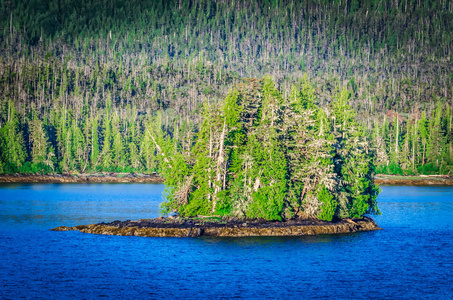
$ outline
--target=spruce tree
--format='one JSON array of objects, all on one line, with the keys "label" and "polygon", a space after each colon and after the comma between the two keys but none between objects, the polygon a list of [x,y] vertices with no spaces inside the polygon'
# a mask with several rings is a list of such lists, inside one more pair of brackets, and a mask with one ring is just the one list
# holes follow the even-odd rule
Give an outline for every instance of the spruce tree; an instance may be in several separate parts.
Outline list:
[{"label": "spruce tree", "polygon": [[114,170],[114,166],[112,148],[113,135],[112,130],[112,123],[110,117],[107,115],[104,121],[103,131],[104,133],[103,137],[103,141],[101,155],[101,161],[102,169],[105,171],[111,172]]},{"label": "spruce tree", "polygon": [[99,126],[97,117],[93,117],[90,121],[91,126],[91,133],[90,154],[90,158],[91,168],[94,172],[95,171],[99,165],[100,150],[99,147],[100,146],[99,141],[99,134],[98,129]]},{"label": "spruce tree", "polygon": [[121,126],[119,116],[115,115],[113,119],[112,126],[112,143],[111,145],[112,149],[113,165],[116,171],[124,171],[126,167],[128,160],[128,156],[126,155],[126,151],[124,143],[124,139],[121,130]]},{"label": "spruce tree", "polygon": [[140,135],[139,129],[137,127],[135,121],[131,121],[129,125],[129,137],[127,145],[127,150],[129,154],[129,161],[130,165],[134,171],[139,171],[142,167],[142,163],[138,146],[139,145]]},{"label": "spruce tree", "polygon": [[428,127],[428,122],[426,117],[426,113],[423,111],[421,115],[421,117],[418,123],[418,134],[420,138],[421,144],[421,166],[423,166],[426,162],[426,153],[429,135],[427,125]]},{"label": "spruce tree", "polygon": [[[251,191],[251,200],[246,210],[246,216],[252,218],[261,218],[269,220],[281,220],[286,194],[286,161],[283,149],[281,148],[277,134],[274,128],[268,124],[262,124],[257,130],[256,134],[249,137],[248,144],[250,147],[247,152],[251,155],[251,163],[247,175],[248,183],[246,180],[247,189]],[[272,110],[267,112],[272,114]]]},{"label": "spruce tree", "polygon": [[81,172],[85,172],[88,164],[88,151],[87,144],[84,135],[82,131],[83,128],[81,123],[77,124],[77,122],[74,118],[71,128],[72,137],[71,146],[71,157],[72,155],[71,164],[71,168]]},{"label": "spruce tree", "polygon": [[48,141],[48,137],[46,131],[45,133],[43,122],[35,115],[34,119],[29,123],[29,136],[31,147],[31,158],[32,162],[36,169],[43,169],[44,166],[47,166],[53,169],[53,163],[51,159],[47,159],[52,156],[50,153],[50,144]]},{"label": "spruce tree", "polygon": [[446,141],[442,118],[444,105],[438,101],[437,106],[429,123],[429,135],[426,153],[427,153],[427,159],[435,172],[441,172],[442,168],[444,165],[445,147]]},{"label": "spruce tree", "polygon": [[364,133],[362,128],[355,120],[355,114],[348,103],[350,95],[348,91],[344,89],[338,95],[332,105],[333,114],[337,125],[334,131],[336,141],[335,145],[336,155],[334,159],[336,171],[340,177],[340,192],[338,193],[339,213],[339,217],[360,217],[367,213],[379,213],[376,200],[380,188],[373,182],[375,153],[364,138]]},{"label": "spruce tree", "polygon": [[11,101],[8,101],[8,108],[7,120],[3,127],[0,128],[0,148],[2,151],[2,158],[4,163],[3,168],[5,173],[14,173],[19,171],[23,165],[26,159],[26,154],[23,136],[20,130],[20,126],[18,116],[13,104]]}]

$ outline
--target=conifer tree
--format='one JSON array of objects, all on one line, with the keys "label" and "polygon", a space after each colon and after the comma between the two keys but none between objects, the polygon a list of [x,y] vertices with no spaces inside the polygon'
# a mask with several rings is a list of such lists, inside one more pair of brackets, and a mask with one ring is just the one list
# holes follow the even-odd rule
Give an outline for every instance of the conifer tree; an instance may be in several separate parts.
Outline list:
[{"label": "conifer tree", "polygon": [[379,187],[373,183],[375,154],[364,139],[363,129],[355,120],[355,113],[348,104],[350,93],[344,89],[338,95],[332,107],[334,116],[337,123],[335,130],[336,144],[335,143],[336,155],[334,160],[336,171],[340,176],[340,191],[338,195],[339,209],[339,217],[359,217],[367,213],[379,213],[376,203],[376,199],[379,192]]},{"label": "conifer tree", "polygon": [[195,164],[192,166],[188,163],[189,174],[183,179],[187,185],[183,186],[185,190],[180,190],[178,191],[181,195],[187,191],[188,195],[186,196],[188,202],[184,209],[183,213],[189,216],[206,215],[210,213],[213,208],[212,203],[214,195],[214,179],[215,166],[213,154],[213,144],[212,131],[213,111],[210,111],[210,107],[206,105],[204,107],[204,120],[201,126],[200,131],[197,137],[197,141],[193,149],[195,157]]},{"label": "conifer tree", "polygon": [[329,134],[331,126],[326,114],[323,110],[317,108],[314,102],[315,98],[314,91],[305,77],[299,90],[294,89],[289,99],[285,122],[288,134],[287,138],[287,156],[290,179],[290,189],[288,195],[288,199],[296,211],[302,210],[310,216],[317,217],[321,215],[323,219],[332,220],[336,209],[336,203],[334,199],[330,199],[327,194],[336,193],[336,177],[333,171],[333,137]]},{"label": "conifer tree", "polygon": [[34,118],[29,124],[29,138],[31,146],[31,157],[33,164],[41,164],[45,161],[47,154],[47,139],[44,130],[43,126],[42,121],[38,119],[35,114]]},{"label": "conifer tree", "polygon": [[444,161],[443,157],[445,153],[445,141],[446,141],[444,132],[442,116],[443,104],[438,101],[437,106],[429,123],[429,135],[427,147],[427,158],[433,167],[438,170],[442,169]]},{"label": "conifer tree", "polygon": [[142,164],[139,149],[138,147],[140,138],[139,135],[139,131],[136,126],[135,121],[132,121],[129,125],[129,129],[130,133],[129,136],[129,140],[127,144],[127,150],[129,154],[130,160],[130,165],[133,169],[137,171],[141,169],[142,168]]},{"label": "conifer tree", "polygon": [[86,140],[84,135],[82,131],[82,124],[78,124],[74,118],[72,121],[71,132],[72,141],[71,142],[71,157],[72,155],[71,164],[71,168],[83,172],[85,172],[88,162],[88,155],[87,151],[88,151]]},{"label": "conifer tree", "polygon": [[112,143],[112,148],[113,164],[117,170],[123,171],[126,167],[128,160],[126,153],[126,149],[125,149],[123,136],[121,130],[121,125],[119,119],[117,115],[113,118],[112,127],[112,136],[113,134]]},{"label": "conifer tree", "polygon": [[70,121],[72,117],[72,111],[65,109],[59,114],[59,124],[57,132],[57,138],[60,157],[60,168],[63,172],[67,172],[71,171],[72,159],[72,139],[73,141],[72,134],[72,127]]},{"label": "conifer tree", "polygon": [[102,158],[102,163],[101,161],[102,169],[105,171],[109,171],[109,172],[113,171],[114,166],[113,161],[112,144],[113,138],[112,127],[112,123],[110,117],[109,118],[108,114],[104,120],[104,127],[103,125],[104,132],[102,148],[101,154]]},{"label": "conifer tree", "polygon": [[53,163],[51,158],[52,154],[49,153],[54,149],[51,149],[47,134],[44,129],[43,122],[35,115],[34,119],[29,123],[29,136],[31,147],[31,159],[36,168],[41,169],[45,166],[47,166],[53,169]]},{"label": "conifer tree", "polygon": [[[248,190],[251,190],[251,201],[246,210],[246,216],[252,218],[261,218],[269,220],[281,220],[286,194],[286,161],[283,149],[281,149],[277,134],[274,128],[270,125],[273,122],[271,117],[270,124],[262,124],[257,130],[257,133],[249,138],[248,145],[250,145],[248,151],[251,155],[251,162],[250,169],[247,175],[248,182],[246,182]],[[272,110],[267,111],[272,116]]]},{"label": "conifer tree", "polygon": [[0,147],[4,164],[3,168],[6,173],[13,173],[18,172],[24,163],[26,159],[26,153],[24,144],[24,140],[19,125],[19,120],[16,111],[12,102],[8,101],[8,108],[7,120],[3,127],[0,128]]},{"label": "conifer tree", "polygon": [[145,130],[142,136],[140,143],[141,147],[140,148],[140,156],[143,162],[144,166],[144,170],[147,172],[154,172],[156,171],[158,167],[156,155],[157,150],[155,144],[152,140],[151,136],[146,131],[150,130],[151,124],[147,124],[146,126],[145,124]]},{"label": "conifer tree", "polygon": [[421,119],[419,120],[418,127],[418,131],[420,139],[422,145],[421,149],[422,153],[421,162],[421,166],[423,166],[426,162],[426,150],[428,142],[429,135],[428,133],[427,122],[426,113],[423,111],[421,115]]},{"label": "conifer tree", "polygon": [[91,123],[91,141],[90,145],[91,147],[90,151],[90,155],[91,169],[96,170],[99,163],[100,152],[99,145],[98,121],[97,117],[93,117],[95,118],[91,118],[90,125]]}]

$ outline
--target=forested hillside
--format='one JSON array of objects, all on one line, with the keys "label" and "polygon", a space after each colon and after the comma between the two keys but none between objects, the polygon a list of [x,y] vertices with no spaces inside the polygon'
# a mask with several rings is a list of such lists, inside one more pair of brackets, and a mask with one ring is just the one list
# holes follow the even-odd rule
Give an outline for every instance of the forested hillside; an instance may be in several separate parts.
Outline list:
[{"label": "forested hillside", "polygon": [[98,171],[159,172],[163,162],[161,147],[176,147],[182,154],[190,152],[200,131],[204,104],[217,105],[232,87],[248,77],[259,77],[270,74],[285,100],[290,97],[291,86],[306,74],[315,88],[316,104],[323,108],[331,103],[338,88],[347,88],[352,95],[350,104],[357,113],[356,120],[364,126],[373,145],[378,151],[378,171],[397,174],[450,173],[453,163],[452,125],[453,77],[452,55],[453,33],[453,4],[449,1],[396,0],[278,1],[113,1],[68,0],[36,1],[0,0],[0,172],[93,172]]}]

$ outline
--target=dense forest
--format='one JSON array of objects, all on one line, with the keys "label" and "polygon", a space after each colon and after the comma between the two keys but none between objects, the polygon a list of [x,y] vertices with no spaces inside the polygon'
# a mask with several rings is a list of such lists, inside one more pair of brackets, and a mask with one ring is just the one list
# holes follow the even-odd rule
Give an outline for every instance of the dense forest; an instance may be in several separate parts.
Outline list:
[{"label": "dense forest", "polygon": [[380,190],[373,182],[376,155],[366,139],[366,133],[355,119],[355,111],[348,105],[350,93],[345,90],[339,91],[328,107],[320,108],[315,103],[316,97],[312,87],[306,80],[292,88],[288,98],[284,99],[268,75],[262,80],[250,79],[229,92],[223,104],[215,106],[205,105],[202,124],[195,144],[190,153],[180,153],[173,148],[173,153],[161,152],[167,159],[168,166],[164,166],[166,182],[167,200],[163,205],[164,212],[176,212],[184,216],[208,215],[212,214],[273,220],[289,219],[295,215],[310,216],[329,221],[334,218],[361,217],[366,213],[380,213],[375,202]]},{"label": "dense forest", "polygon": [[308,81],[313,86],[316,106],[323,109],[333,106],[339,90],[347,89],[350,94],[349,103],[356,113],[355,120],[361,125],[371,149],[376,149],[377,172],[393,174],[446,174],[453,171],[452,101],[453,87],[452,49],[453,43],[453,5],[450,1],[388,0],[233,1],[189,1],[185,0],[165,1],[111,1],[65,0],[37,1],[0,0],[0,172],[4,173],[153,172],[164,173],[170,159],[161,155],[175,148],[182,156],[192,154],[202,131],[207,107],[219,107],[232,87],[243,84],[243,78],[271,75],[284,102],[290,100],[293,86]]}]

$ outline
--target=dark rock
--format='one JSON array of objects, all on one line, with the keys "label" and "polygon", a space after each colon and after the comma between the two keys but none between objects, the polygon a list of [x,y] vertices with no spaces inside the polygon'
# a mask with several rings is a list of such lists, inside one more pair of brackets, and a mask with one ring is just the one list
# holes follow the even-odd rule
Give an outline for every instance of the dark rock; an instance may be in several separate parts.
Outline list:
[{"label": "dark rock", "polygon": [[306,220],[296,219],[279,222],[272,222],[260,220],[248,220],[246,223],[242,220],[236,218],[228,222],[220,222],[207,219],[202,222],[196,223],[190,219],[184,219],[164,218],[160,217],[155,219],[147,219],[136,221],[116,221],[108,223],[103,223],[70,227],[62,226],[51,230],[60,231],[77,230],[84,233],[115,235],[158,237],[184,237],[211,236],[229,237],[252,236],[293,236],[346,233],[352,232],[376,230],[380,230],[379,226],[370,218],[336,220],[336,222],[328,222],[317,220]]}]

